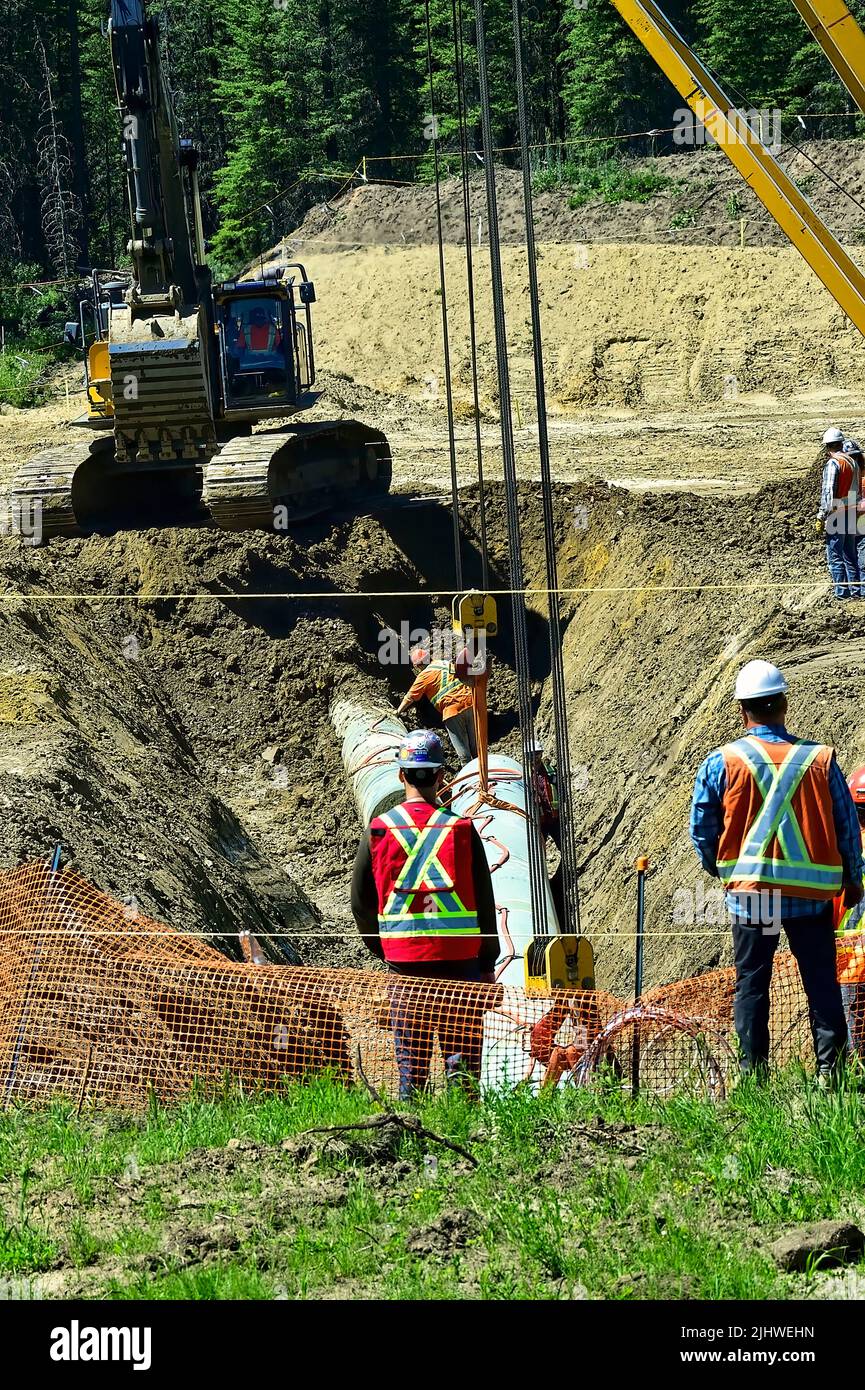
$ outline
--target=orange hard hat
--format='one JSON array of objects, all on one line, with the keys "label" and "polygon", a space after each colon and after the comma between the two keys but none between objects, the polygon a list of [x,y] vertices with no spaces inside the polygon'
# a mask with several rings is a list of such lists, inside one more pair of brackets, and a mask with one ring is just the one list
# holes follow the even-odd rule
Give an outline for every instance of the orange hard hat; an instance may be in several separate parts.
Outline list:
[{"label": "orange hard hat", "polygon": [[848,779],[848,784],[854,803],[860,806],[865,806],[865,764],[854,770]]},{"label": "orange hard hat", "polygon": [[417,646],[410,651],[410,661],[413,666],[425,666],[429,664],[430,658],[428,651],[423,646]]}]

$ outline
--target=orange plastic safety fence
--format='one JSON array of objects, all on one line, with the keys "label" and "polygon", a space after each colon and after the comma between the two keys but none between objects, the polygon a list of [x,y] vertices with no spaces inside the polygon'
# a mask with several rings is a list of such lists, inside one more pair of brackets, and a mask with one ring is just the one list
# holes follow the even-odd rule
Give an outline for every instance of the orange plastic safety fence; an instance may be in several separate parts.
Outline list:
[{"label": "orange plastic safety fence", "polygon": [[[0,874],[0,1094],[3,1104],[64,1096],[78,1103],[140,1108],[151,1093],[166,1101],[187,1095],[194,1084],[211,1095],[230,1082],[249,1088],[277,1088],[283,1081],[327,1072],[349,1084],[365,1078],[390,1096],[450,1079],[467,1087],[588,1081],[601,1070],[627,1085],[638,1053],[641,1085],[658,1093],[684,1087],[722,1095],[736,1064],[732,1042],[733,971],[721,970],[655,990],[637,1006],[597,990],[528,996],[517,987],[412,979],[374,971],[299,968],[231,962],[203,940],[130,912],[68,869],[56,875],[40,862]],[[808,1013],[794,961],[782,952],[776,961],[772,990],[772,1037],[775,1062],[809,1056]]]}]

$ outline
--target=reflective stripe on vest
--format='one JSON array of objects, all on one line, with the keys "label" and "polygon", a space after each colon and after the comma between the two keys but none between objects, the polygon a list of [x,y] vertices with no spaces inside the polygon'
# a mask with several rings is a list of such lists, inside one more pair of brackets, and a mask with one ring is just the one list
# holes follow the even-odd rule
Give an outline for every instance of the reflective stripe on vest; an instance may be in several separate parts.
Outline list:
[{"label": "reflective stripe on vest", "polygon": [[[454,881],[439,859],[440,852],[459,818],[443,808],[436,810],[424,827],[417,827],[401,805],[377,819],[396,839],[406,854],[406,859],[379,915],[380,932],[392,938],[407,937],[479,936],[480,930],[476,912],[466,908],[454,889]],[[434,904],[430,911],[418,913],[408,910],[412,896],[421,893]]]},{"label": "reflective stripe on vest", "polygon": [[[821,748],[820,744],[793,743],[780,766],[776,766],[755,737],[749,736],[735,742],[730,748],[748,767],[763,798],[761,809],[747,833],[737,859],[718,862],[718,870],[722,881],[757,881],[784,889],[807,888],[833,893],[840,891],[844,872],[840,865],[822,865],[811,861],[792,803],[796,792]],[[768,851],[776,837],[784,857],[779,859],[770,858]]]},{"label": "reflective stripe on vest", "polygon": [[430,697],[433,705],[440,712],[447,700],[461,690],[464,684],[455,674],[453,663],[442,662],[431,662],[431,668],[440,672],[440,680],[438,690]]}]

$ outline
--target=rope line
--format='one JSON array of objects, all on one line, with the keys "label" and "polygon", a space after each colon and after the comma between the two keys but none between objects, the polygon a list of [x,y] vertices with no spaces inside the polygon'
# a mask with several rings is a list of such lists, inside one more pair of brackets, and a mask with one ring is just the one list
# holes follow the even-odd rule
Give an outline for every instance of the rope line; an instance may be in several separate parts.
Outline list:
[{"label": "rope line", "polygon": [[536,934],[546,934],[548,881],[540,822],[540,809],[537,797],[533,796],[529,748],[534,732],[527,622],[527,608],[524,595],[522,546],[518,499],[518,484],[514,437],[495,168],[491,154],[493,145],[487,47],[482,0],[474,0],[477,63],[487,207],[491,281],[507,525],[510,553],[510,572],[515,591],[512,602],[512,623],[524,785],[526,789],[527,843],[531,913]]},{"label": "rope line", "polygon": [[468,162],[469,143],[465,81],[465,57],[462,15],[462,0],[451,0],[457,104],[460,135],[460,150],[467,291],[467,307],[469,324],[476,463],[478,483],[480,543],[482,574],[481,578],[482,590],[487,591],[489,584],[489,572],[480,401],[474,275],[471,229],[471,207]]},{"label": "rope line", "polygon": [[[422,599],[455,597],[458,591],[442,589],[359,591],[284,591],[242,593],[228,590],[219,592],[176,592],[147,594],[123,593],[47,593],[11,591],[0,591],[0,600],[57,602],[70,601],[156,602],[165,601],[262,601],[279,599],[289,601],[350,599],[405,598]],[[542,586],[492,589],[487,591],[494,597],[527,597],[532,596],[634,593],[697,593],[711,591],[738,593],[762,592],[768,589],[804,590],[813,588],[817,581],[812,579],[797,581],[772,581],[744,584],[647,585],[632,584],[612,586],[560,586],[555,590]],[[820,588],[831,588],[831,581],[821,581]],[[865,589],[865,580],[858,587]]]},{"label": "rope line", "polygon": [[[313,928],[292,932],[289,927],[281,932],[269,932],[256,928],[252,933],[259,941],[291,939],[292,944],[302,945],[304,938],[360,939],[360,933],[355,929],[338,930],[326,928]],[[195,931],[169,927],[165,929],[164,935],[174,937],[201,939],[243,938],[249,934],[249,928],[238,931]],[[729,930],[730,923],[726,921],[713,929],[689,930],[677,932],[648,931],[643,933],[644,939],[677,939],[695,937],[714,937],[719,932]],[[601,932],[589,929],[585,935],[593,940],[604,938],[619,939],[635,938],[640,934],[632,930]],[[127,937],[134,934],[134,929],[88,929],[88,936]],[[34,928],[0,928],[0,936],[31,935]],[[39,928],[39,935],[50,936],[56,935],[69,936],[68,928]],[[137,916],[147,917],[147,913],[135,914],[130,913],[130,921],[134,922]],[[148,939],[152,939],[152,928],[147,928]]]},{"label": "rope line", "polygon": [[[525,147],[520,144],[507,146],[494,146],[491,151],[493,154],[518,152],[525,148],[531,150],[555,147],[567,147],[579,144],[616,142],[675,133],[678,127],[659,127],[627,132],[592,135],[534,142]],[[781,111],[781,115],[790,119],[809,118],[815,119],[842,118],[858,118],[859,112],[803,112]],[[367,164],[405,160],[410,161],[423,161],[427,156],[423,154],[405,153],[383,156],[366,156]]]}]

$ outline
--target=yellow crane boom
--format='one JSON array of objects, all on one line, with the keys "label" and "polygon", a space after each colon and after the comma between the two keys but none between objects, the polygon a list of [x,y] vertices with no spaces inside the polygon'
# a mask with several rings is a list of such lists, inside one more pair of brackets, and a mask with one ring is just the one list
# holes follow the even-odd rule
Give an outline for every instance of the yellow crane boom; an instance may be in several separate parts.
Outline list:
[{"label": "yellow crane boom", "polygon": [[[752,129],[746,117],[732,102],[653,0],[611,0],[616,9],[791,242],[808,263],[858,330],[865,336],[865,277],[795,184]],[[831,30],[833,46],[844,53],[852,75],[859,57],[853,53],[852,30],[845,23],[844,31],[838,25]],[[798,0],[798,8],[815,10],[817,6]],[[820,9],[846,8],[825,3]],[[849,16],[864,46],[865,38]],[[865,48],[860,69],[865,75]],[[824,36],[829,43],[829,29],[824,27]]]},{"label": "yellow crane boom", "polygon": [[803,20],[814,36],[861,111],[865,112],[865,36],[843,0],[791,0]]}]

